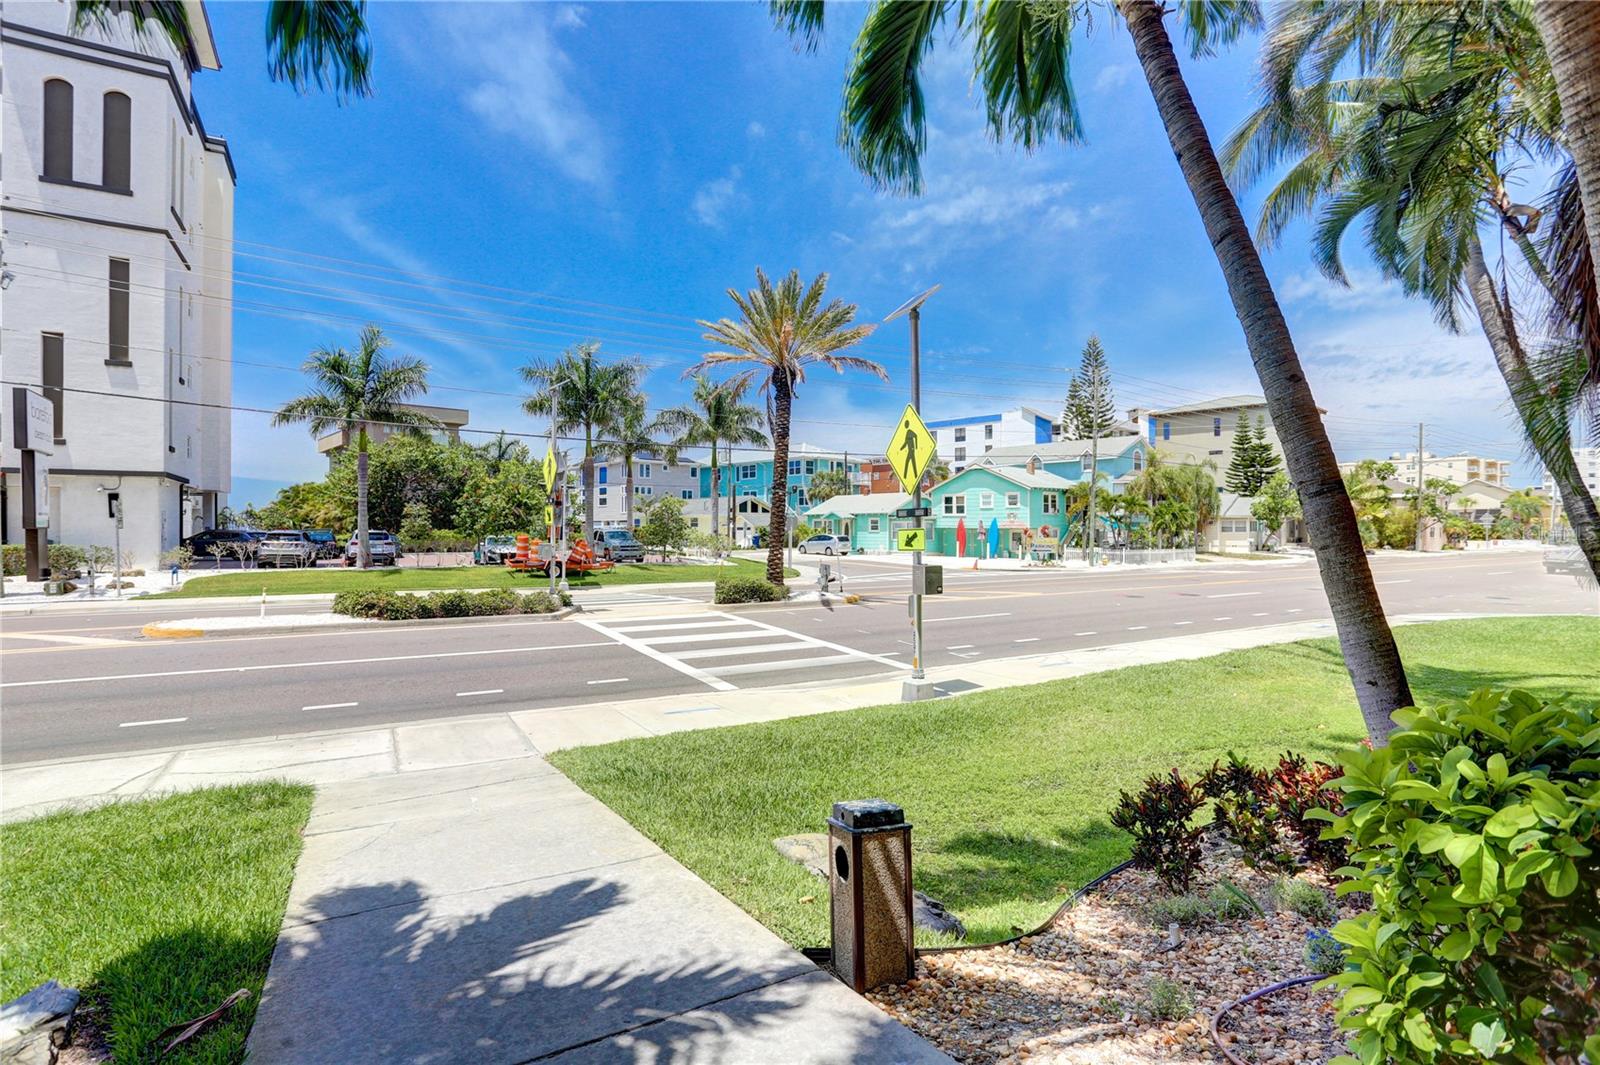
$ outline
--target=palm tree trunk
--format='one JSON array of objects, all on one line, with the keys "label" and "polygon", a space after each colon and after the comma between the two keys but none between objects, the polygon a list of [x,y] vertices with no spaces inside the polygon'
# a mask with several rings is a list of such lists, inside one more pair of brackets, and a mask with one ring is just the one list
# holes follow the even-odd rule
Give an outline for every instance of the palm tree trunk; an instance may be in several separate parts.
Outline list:
[{"label": "palm tree trunk", "polygon": [[1600,513],[1581,476],[1571,449],[1570,437],[1562,434],[1559,440],[1548,439],[1551,434],[1534,430],[1544,416],[1537,407],[1541,400],[1540,388],[1533,378],[1515,332],[1509,308],[1502,303],[1496,292],[1494,282],[1486,267],[1481,245],[1475,233],[1472,237],[1465,277],[1479,320],[1522,423],[1530,430],[1527,434],[1555,484],[1579,546],[1592,572],[1600,579]]},{"label": "palm tree trunk", "polygon": [[358,430],[357,471],[357,510],[358,568],[365,570],[371,567],[371,559],[368,524],[368,436],[364,424]]},{"label": "palm tree trunk", "polygon": [[1369,734],[1375,743],[1383,743],[1394,727],[1389,714],[1413,702],[1402,663],[1371,574],[1352,507],[1318,410],[1271,284],[1185,82],[1163,20],[1163,6],[1154,0],[1117,0],[1161,118],[1222,270],[1285,455],[1287,470],[1298,491],[1343,654]]},{"label": "palm tree trunk", "polygon": [[721,536],[718,517],[719,513],[720,469],[717,457],[717,439],[711,438],[711,473],[710,530],[713,537]]},{"label": "palm tree trunk", "polygon": [[591,536],[595,525],[595,469],[592,440],[592,425],[585,424],[585,451],[582,466],[582,473],[585,498],[585,524],[580,536],[586,539]]},{"label": "palm tree trunk", "polygon": [[1566,141],[1576,172],[1597,286],[1600,286],[1600,5],[1574,0],[1538,0],[1533,5],[1533,16],[1544,44],[1557,89]]},{"label": "palm tree trunk", "polygon": [[625,467],[625,528],[629,529],[633,528],[634,477],[631,456],[624,457]]},{"label": "palm tree trunk", "polygon": [[790,380],[783,367],[778,367],[771,374],[772,402],[773,479],[769,502],[768,545],[766,575],[769,582],[780,587],[784,585],[783,551],[787,540],[787,472],[792,394]]}]

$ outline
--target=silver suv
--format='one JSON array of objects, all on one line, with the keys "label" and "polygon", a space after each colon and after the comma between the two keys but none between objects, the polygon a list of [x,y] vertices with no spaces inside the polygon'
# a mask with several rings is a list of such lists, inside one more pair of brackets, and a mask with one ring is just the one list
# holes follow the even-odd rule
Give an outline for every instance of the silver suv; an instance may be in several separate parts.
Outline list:
[{"label": "silver suv", "polygon": [[318,550],[316,543],[301,530],[274,530],[267,533],[257,546],[256,555],[257,565],[261,567],[279,567],[288,566],[297,568],[314,567]]},{"label": "silver suv", "polygon": [[797,550],[802,554],[814,553],[828,555],[846,555],[850,553],[850,543],[845,537],[828,534],[817,534],[798,544]]},{"label": "silver suv", "polygon": [[[372,565],[395,565],[399,552],[398,543],[390,533],[384,530],[372,529],[367,532]],[[344,562],[346,566],[358,565],[359,547],[359,534],[352,534],[344,552]]]}]

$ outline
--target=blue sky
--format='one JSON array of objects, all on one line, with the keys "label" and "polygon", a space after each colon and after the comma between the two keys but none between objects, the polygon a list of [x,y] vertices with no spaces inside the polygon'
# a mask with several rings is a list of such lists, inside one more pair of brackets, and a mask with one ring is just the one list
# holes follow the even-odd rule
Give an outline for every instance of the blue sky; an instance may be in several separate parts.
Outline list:
[{"label": "blue sky", "polygon": [[[1026,154],[988,141],[960,47],[942,48],[929,66],[930,133],[925,195],[913,200],[876,192],[835,146],[839,91],[860,7],[837,6],[823,49],[803,55],[769,25],[764,3],[710,4],[373,4],[376,96],[343,104],[317,93],[302,97],[266,78],[261,5],[235,2],[208,7],[225,69],[198,77],[197,95],[208,130],[229,139],[238,169],[234,402],[270,409],[304,388],[295,367],[313,345],[348,343],[366,320],[433,366],[432,402],[470,408],[472,429],[543,430],[519,411],[517,366],[583,339],[601,340],[603,354],[644,358],[653,407],[682,400],[681,373],[706,346],[692,320],[730,313],[725,288],[750,286],[754,269],[830,273],[830,289],[875,322],[915,291],[942,284],[924,317],[924,408],[933,419],[1027,404],[1055,413],[1086,335],[1099,332],[1112,364],[1120,405],[1178,403],[1258,388],[1215,261],[1123,31],[1108,15],[1074,49],[1073,66],[1089,143]],[[1481,336],[1450,337],[1349,249],[1354,286],[1340,289],[1314,272],[1298,229],[1267,260],[1341,459],[1414,447],[1417,420],[1428,422],[1434,451],[1472,450],[1518,459],[1519,482],[1532,479],[1503,389]],[[904,320],[884,326],[862,346],[894,379],[816,374],[797,398],[797,440],[878,451],[907,395]],[[318,476],[324,466],[307,434],[240,412],[234,424],[235,504],[264,501],[278,484]],[[1184,66],[1204,118],[1219,141],[1251,107],[1251,46]]]}]

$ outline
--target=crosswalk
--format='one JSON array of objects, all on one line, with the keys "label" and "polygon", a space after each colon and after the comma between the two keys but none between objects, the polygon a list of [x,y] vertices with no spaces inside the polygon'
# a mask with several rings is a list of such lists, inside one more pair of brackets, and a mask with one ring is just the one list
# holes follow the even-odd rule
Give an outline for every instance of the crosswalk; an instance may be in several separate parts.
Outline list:
[{"label": "crosswalk", "polygon": [[604,589],[595,591],[578,591],[573,593],[573,601],[587,610],[612,610],[625,608],[689,603],[698,601],[690,597],[659,593],[620,591]]},{"label": "crosswalk", "polygon": [[872,654],[751,619],[718,612],[601,621],[580,616],[573,620],[655,661],[702,682],[714,690],[727,691],[740,687],[728,677],[744,677],[788,671],[803,671],[807,681],[904,668],[906,664],[887,656]]}]

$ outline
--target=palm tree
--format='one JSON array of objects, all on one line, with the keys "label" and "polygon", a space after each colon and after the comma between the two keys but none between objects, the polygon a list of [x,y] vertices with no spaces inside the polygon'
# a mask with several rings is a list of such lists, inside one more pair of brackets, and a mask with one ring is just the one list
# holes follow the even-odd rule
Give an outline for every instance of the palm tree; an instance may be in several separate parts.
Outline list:
[{"label": "palm tree", "polygon": [[[1318,265],[1332,280],[1346,282],[1338,250],[1349,225],[1365,216],[1368,248],[1385,274],[1430,302],[1440,323],[1459,332],[1458,302],[1470,299],[1531,444],[1557,484],[1579,542],[1595,573],[1600,576],[1600,515],[1571,454],[1570,397],[1541,380],[1521,338],[1509,288],[1492,277],[1479,236],[1480,223],[1500,224],[1537,279],[1556,296],[1556,282],[1530,237],[1539,212],[1512,202],[1505,185],[1515,157],[1528,152],[1544,157],[1559,152],[1548,68],[1525,9],[1512,5],[1474,5],[1470,19],[1446,4],[1364,7],[1360,5],[1289,6],[1274,24],[1263,52],[1267,101],[1230,139],[1223,152],[1236,176],[1247,181],[1288,159],[1293,165],[1264,203],[1260,229],[1264,240],[1274,240],[1290,219],[1321,207],[1313,247]],[[1356,77],[1331,79],[1332,61],[1354,48],[1363,38]],[[1583,345],[1574,345],[1561,362],[1585,364]]]},{"label": "palm tree", "polygon": [[[1168,136],[1222,270],[1285,455],[1288,473],[1298,490],[1345,660],[1369,733],[1379,742],[1394,728],[1388,714],[1413,702],[1403,667],[1382,607],[1329,440],[1270,281],[1196,109],[1164,24],[1165,6],[1158,0],[1116,0]],[[1054,138],[1072,143],[1081,137],[1069,66],[1071,33],[1087,6],[1074,3],[992,3],[970,6],[945,0],[922,3],[875,2],[860,30],[846,84],[840,137],[859,168],[882,185],[913,192],[920,190],[920,156],[926,145],[926,110],[918,72],[950,13],[972,43],[990,130],[1031,150]],[[1196,1],[1182,5],[1193,54],[1204,54],[1260,22],[1256,5]],[[812,0],[775,0],[772,11],[779,25],[815,44],[822,30],[823,5]]]},{"label": "palm tree", "polygon": [[841,466],[830,469],[820,471],[811,477],[807,487],[807,497],[813,504],[823,502],[838,496],[850,494],[851,488],[849,472]]},{"label": "palm tree", "polygon": [[1094,476],[1095,485],[1092,494],[1088,480],[1075,483],[1065,493],[1065,509],[1068,516],[1074,518],[1082,518],[1084,558],[1089,558],[1091,539],[1095,532],[1092,527],[1096,513],[1109,514],[1112,495],[1103,485],[1109,483],[1109,478],[1105,473],[1097,472]]},{"label": "palm tree", "polygon": [[[718,446],[766,446],[767,438],[760,428],[762,411],[741,401],[752,383],[748,375],[740,375],[721,383],[713,382],[709,376],[702,373],[693,375],[692,403],[662,411],[657,419],[663,430],[673,435],[676,448],[708,447],[710,455],[711,483],[711,532],[717,535],[721,470],[718,454]],[[732,521],[735,501],[730,501],[730,525]]]},{"label": "palm tree", "polygon": [[1533,17],[1545,46],[1559,99],[1562,120],[1580,192],[1595,287],[1600,291],[1600,16],[1593,4],[1548,0],[1534,0]]},{"label": "palm tree", "polygon": [[669,465],[677,462],[677,445],[659,438],[665,429],[662,417],[651,419],[643,396],[637,396],[628,402],[608,432],[609,439],[602,442],[596,450],[604,457],[618,459],[624,466],[624,519],[626,527],[631,528],[634,496],[634,458],[640,455],[660,455]]},{"label": "palm tree", "polygon": [[488,473],[492,476],[497,475],[502,467],[508,463],[527,463],[530,458],[529,448],[522,441],[509,437],[505,431],[501,430],[493,437],[473,449],[483,459]]},{"label": "palm tree", "polygon": [[[266,5],[266,41],[270,76],[304,94],[313,82],[319,90],[333,88],[340,97],[371,95],[370,71],[371,49],[365,19],[365,0],[270,0]],[[78,32],[90,25],[108,29],[122,13],[130,14],[136,34],[160,33],[168,38],[181,55],[192,52],[195,29],[189,21],[193,6],[168,0],[74,0],[72,31]]]},{"label": "palm tree", "polygon": [[636,401],[643,365],[632,359],[607,364],[596,358],[601,344],[595,340],[574,345],[551,362],[534,362],[519,369],[523,380],[536,388],[523,402],[523,410],[530,415],[554,418],[556,434],[582,432],[584,441],[581,484],[585,500],[584,535],[591,535],[595,526],[595,465],[596,439],[613,433],[624,412]]},{"label": "palm tree", "polygon": [[929,465],[924,474],[922,490],[924,494],[931,492],[932,488],[950,479],[953,471],[948,463],[936,457]]},{"label": "palm tree", "polygon": [[756,269],[757,287],[742,295],[731,287],[727,292],[740,312],[740,320],[699,321],[707,341],[724,345],[726,349],[707,353],[691,373],[716,365],[728,364],[748,366],[753,380],[762,378],[773,445],[773,481],[770,499],[767,578],[773,585],[783,585],[783,533],[787,528],[788,453],[792,403],[796,388],[804,382],[806,367],[820,364],[841,373],[848,368],[861,369],[888,381],[884,368],[872,361],[839,353],[870,335],[875,325],[853,325],[857,306],[835,299],[823,305],[828,275],[820,274],[807,286],[801,281],[798,271],[792,271],[774,287],[762,270]]},{"label": "palm tree", "polygon": [[404,404],[411,399],[426,393],[428,366],[415,357],[391,357],[383,354],[390,342],[375,324],[363,328],[355,353],[322,347],[314,350],[301,368],[313,381],[314,391],[284,404],[273,417],[273,424],[305,423],[314,437],[336,429],[355,432],[357,449],[357,516],[358,564],[363,570],[371,566],[367,508],[369,427],[379,425],[412,433],[440,427],[438,420]]}]

